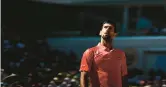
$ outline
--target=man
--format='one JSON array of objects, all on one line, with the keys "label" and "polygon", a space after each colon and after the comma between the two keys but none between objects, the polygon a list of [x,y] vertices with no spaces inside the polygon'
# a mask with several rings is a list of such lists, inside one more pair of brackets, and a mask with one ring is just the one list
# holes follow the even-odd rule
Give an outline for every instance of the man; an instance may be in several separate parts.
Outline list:
[{"label": "man", "polygon": [[[84,53],[81,61],[80,72],[81,72],[80,83],[81,87],[88,87],[88,75],[90,78],[90,87],[122,87],[122,84],[125,83],[126,79],[125,80],[127,73],[127,68],[125,54],[124,52],[118,49],[113,48],[112,43],[113,38],[116,36],[114,23],[109,21],[105,21],[103,24],[102,28],[99,35],[101,36],[101,40],[99,44],[97,46],[87,49]],[[127,87],[126,83],[123,87]]]}]

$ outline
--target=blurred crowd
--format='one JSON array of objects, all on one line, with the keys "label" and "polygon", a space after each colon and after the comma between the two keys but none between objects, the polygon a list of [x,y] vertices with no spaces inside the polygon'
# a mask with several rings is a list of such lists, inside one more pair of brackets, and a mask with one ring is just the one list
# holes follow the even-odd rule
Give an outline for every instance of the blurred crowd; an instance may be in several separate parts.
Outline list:
[{"label": "blurred crowd", "polygon": [[151,69],[147,72],[144,71],[140,69],[134,68],[133,69],[129,69],[128,72],[128,78],[129,86],[134,87],[166,87],[166,72],[162,71],[164,70],[159,69],[155,70],[156,69]]},{"label": "blurred crowd", "polygon": [[[1,86],[4,87],[47,87],[49,84],[49,87],[58,87],[56,86],[50,86],[49,83],[52,84],[56,82],[57,81],[52,78],[57,78],[59,82],[60,81],[66,77],[70,77],[72,81],[76,81],[77,76],[74,76],[78,73],[77,69],[78,70],[76,66],[78,66],[77,60],[75,54],[71,51],[68,53],[58,50],[50,50],[45,38],[44,40],[44,38],[36,40],[31,39],[31,40],[20,38],[20,36],[15,37],[17,38],[12,39],[4,38],[3,42],[2,57],[2,66],[1,73],[2,79]],[[61,77],[56,77],[56,76],[60,76]],[[67,86],[70,87],[71,87],[71,85]],[[74,80],[71,78],[75,78]],[[66,74],[62,73],[65,72]]]}]

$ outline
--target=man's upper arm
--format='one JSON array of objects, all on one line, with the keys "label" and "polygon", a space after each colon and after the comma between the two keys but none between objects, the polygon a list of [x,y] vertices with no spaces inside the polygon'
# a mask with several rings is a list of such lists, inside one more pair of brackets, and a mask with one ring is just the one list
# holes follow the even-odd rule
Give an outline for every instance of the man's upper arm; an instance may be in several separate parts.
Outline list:
[{"label": "man's upper arm", "polygon": [[80,70],[81,71],[89,72],[91,69],[93,57],[93,53],[91,49],[87,49],[83,54],[81,61]]},{"label": "man's upper arm", "polygon": [[122,76],[126,76],[128,74],[127,69],[126,57],[124,52],[123,51],[122,58]]}]

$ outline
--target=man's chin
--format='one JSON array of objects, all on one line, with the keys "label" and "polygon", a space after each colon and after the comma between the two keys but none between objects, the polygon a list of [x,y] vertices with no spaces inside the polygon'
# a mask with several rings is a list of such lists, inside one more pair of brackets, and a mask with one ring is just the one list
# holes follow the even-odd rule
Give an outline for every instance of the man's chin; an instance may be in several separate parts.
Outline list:
[{"label": "man's chin", "polygon": [[103,36],[101,37],[105,40],[111,40],[111,37],[109,36]]}]

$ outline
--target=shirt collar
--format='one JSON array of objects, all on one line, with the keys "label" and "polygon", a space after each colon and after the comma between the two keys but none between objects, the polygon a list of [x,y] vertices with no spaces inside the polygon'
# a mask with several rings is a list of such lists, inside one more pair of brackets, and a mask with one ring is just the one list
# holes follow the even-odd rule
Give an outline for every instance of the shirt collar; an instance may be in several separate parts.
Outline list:
[{"label": "shirt collar", "polygon": [[[100,51],[101,50],[109,51],[109,48],[105,46],[100,43],[99,42],[97,46],[99,47]],[[110,50],[111,51],[114,49]]]}]

